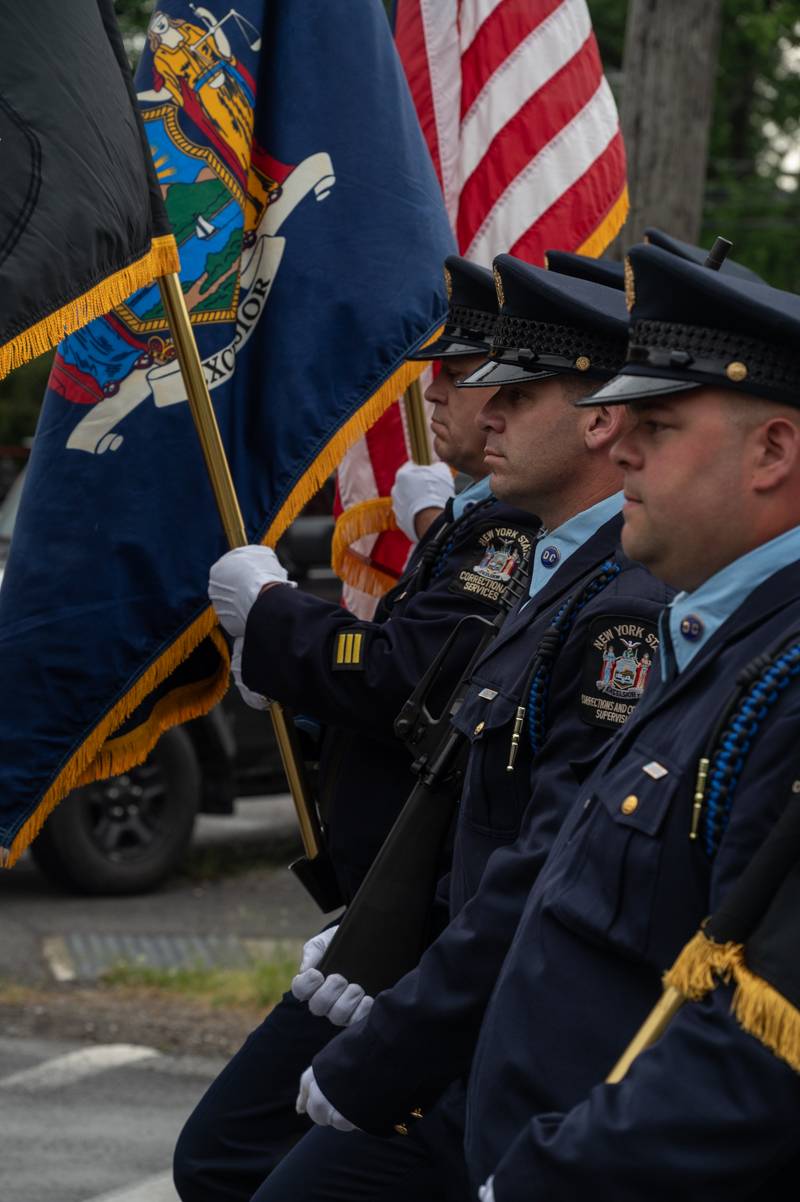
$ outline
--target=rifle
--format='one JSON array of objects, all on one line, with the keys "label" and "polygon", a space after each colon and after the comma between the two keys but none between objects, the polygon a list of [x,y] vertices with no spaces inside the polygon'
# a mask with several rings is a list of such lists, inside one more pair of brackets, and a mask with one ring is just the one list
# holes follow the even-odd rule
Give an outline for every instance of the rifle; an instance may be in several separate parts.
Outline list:
[{"label": "rifle", "polygon": [[[419,778],[346,912],[318,968],[325,974],[338,973],[359,984],[372,996],[392,985],[417,964],[426,945],[431,908],[441,870],[442,849],[461,790],[468,749],[466,738],[452,726],[452,720],[463,704],[474,668],[501,628],[508,613],[522,595],[527,584],[527,560],[504,589],[495,619],[470,614],[458,623],[395,720],[395,733],[405,741],[415,756],[411,771]],[[435,714],[430,701],[442,668],[468,624],[478,625],[479,635],[469,661],[445,705]]]}]

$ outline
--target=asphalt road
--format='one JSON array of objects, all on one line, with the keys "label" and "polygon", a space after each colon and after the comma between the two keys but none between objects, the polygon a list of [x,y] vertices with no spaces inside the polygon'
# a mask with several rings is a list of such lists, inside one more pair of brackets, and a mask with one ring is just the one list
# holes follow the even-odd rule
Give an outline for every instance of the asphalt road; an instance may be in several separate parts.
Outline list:
[{"label": "asphalt road", "polygon": [[0,1128],[3,1132],[3,1167],[0,1197],[7,1202],[177,1202],[170,1169],[172,1151],[179,1129],[204,1087],[222,1067],[222,1062],[166,1056],[146,1047],[130,1045],[81,1045],[66,1042],[0,1039]]},{"label": "asphalt road", "polygon": [[[177,1202],[170,1171],[172,1149],[183,1120],[225,1061],[203,1057],[165,1054],[142,1043],[95,1042],[21,1036],[10,1029],[0,1030],[0,1129],[3,1135],[3,1166],[0,1175],[0,1202]],[[291,802],[285,796],[239,802],[236,817],[199,819],[189,875],[179,875],[154,894],[122,899],[70,897],[52,889],[28,858],[0,878],[0,980],[57,989],[58,960],[52,956],[52,946],[68,947],[68,939],[135,938],[174,947],[192,937],[224,947],[241,940],[300,942],[322,926],[322,916],[284,865],[298,852]],[[221,872],[215,879],[201,879],[209,865]]]}]

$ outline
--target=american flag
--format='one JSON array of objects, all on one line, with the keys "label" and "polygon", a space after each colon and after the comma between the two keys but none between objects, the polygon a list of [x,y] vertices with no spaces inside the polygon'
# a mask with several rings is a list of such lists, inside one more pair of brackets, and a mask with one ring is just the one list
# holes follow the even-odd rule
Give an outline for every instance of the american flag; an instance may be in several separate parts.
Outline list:
[{"label": "american flag", "polygon": [[[599,256],[619,232],[628,210],[624,148],[616,105],[603,72],[586,0],[396,0],[395,39],[462,255],[488,267],[496,254],[506,252],[540,265],[549,247]],[[347,579],[368,591],[346,591],[345,603],[366,617],[378,592],[401,570],[408,547],[398,532],[363,534],[388,516],[388,504],[376,500],[390,491],[394,471],[410,457],[401,419],[388,415],[345,456],[339,475],[344,515],[339,519],[337,565]],[[347,538],[359,532],[363,535],[347,562]]]}]

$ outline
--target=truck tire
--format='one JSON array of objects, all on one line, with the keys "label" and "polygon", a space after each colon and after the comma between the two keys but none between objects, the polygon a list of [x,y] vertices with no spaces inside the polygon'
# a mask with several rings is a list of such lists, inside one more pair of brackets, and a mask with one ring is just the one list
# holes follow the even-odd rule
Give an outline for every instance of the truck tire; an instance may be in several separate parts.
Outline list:
[{"label": "truck tire", "polygon": [[32,858],[47,877],[70,892],[93,895],[122,895],[149,892],[169,876],[181,861],[190,841],[200,796],[200,774],[191,739],[179,726],[165,732],[145,762],[126,773],[73,790],[55,809],[31,847]]}]

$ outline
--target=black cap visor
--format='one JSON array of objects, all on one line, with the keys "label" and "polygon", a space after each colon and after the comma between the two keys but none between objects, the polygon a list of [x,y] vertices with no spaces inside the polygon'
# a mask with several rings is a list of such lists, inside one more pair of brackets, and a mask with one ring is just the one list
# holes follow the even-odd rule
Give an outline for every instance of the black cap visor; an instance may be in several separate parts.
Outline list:
[{"label": "black cap visor", "polygon": [[406,361],[426,361],[450,357],[484,355],[488,353],[488,342],[456,340],[443,335],[415,352],[405,356]]},{"label": "black cap visor", "polygon": [[576,401],[576,407],[590,407],[600,405],[626,404],[632,401],[652,399],[659,396],[682,392],[702,387],[698,382],[642,375],[620,374],[604,384],[595,392]]},{"label": "black cap visor", "polygon": [[561,373],[554,370],[541,369],[532,370],[515,363],[511,363],[490,359],[458,383],[458,388],[481,387],[497,387],[513,383],[548,378]]}]

